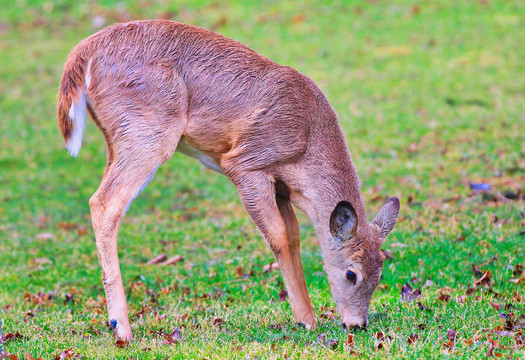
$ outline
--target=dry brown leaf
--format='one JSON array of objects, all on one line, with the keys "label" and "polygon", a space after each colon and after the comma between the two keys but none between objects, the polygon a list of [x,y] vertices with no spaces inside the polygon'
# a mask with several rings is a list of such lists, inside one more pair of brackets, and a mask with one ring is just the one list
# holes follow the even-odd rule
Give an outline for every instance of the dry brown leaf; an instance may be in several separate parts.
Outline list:
[{"label": "dry brown leaf", "polygon": [[344,343],[344,345],[349,346],[347,347],[353,348],[355,344],[354,339],[354,334],[347,334],[347,339]]},{"label": "dry brown leaf", "polygon": [[263,272],[266,273],[273,270],[278,269],[279,267],[278,263],[275,262],[271,262],[271,263],[264,266],[263,267]]},{"label": "dry brown leaf", "polygon": [[280,292],[278,296],[279,296],[279,300],[282,302],[285,301],[288,296],[288,294],[286,290],[286,289],[282,288]]},{"label": "dry brown leaf", "polygon": [[502,307],[502,304],[501,303],[497,303],[489,301],[489,303],[494,309],[499,311]]},{"label": "dry brown leaf", "polygon": [[10,332],[5,334],[4,336],[4,340],[7,342],[8,341],[20,339],[24,338],[23,337],[17,330],[15,333]]},{"label": "dry brown leaf", "polygon": [[522,276],[524,277],[514,279],[510,279],[509,281],[514,283],[517,284],[525,284],[525,276]]},{"label": "dry brown leaf", "polygon": [[448,294],[444,293],[440,293],[439,298],[438,296],[438,300],[442,301],[442,302],[446,303],[450,300],[451,296]]},{"label": "dry brown leaf", "polygon": [[407,341],[409,345],[415,343],[418,339],[419,338],[418,334],[412,333],[414,334],[412,334],[408,337]]},{"label": "dry brown leaf", "polygon": [[72,358],[75,354],[75,352],[71,348],[68,349],[63,351],[59,354],[54,357],[54,360],[61,360],[68,359]]},{"label": "dry brown leaf", "polygon": [[42,358],[34,358],[30,353],[26,352],[25,353],[25,360],[42,360]]},{"label": "dry brown leaf", "polygon": [[412,301],[421,297],[421,289],[419,288],[415,290],[413,290],[411,286],[407,283],[405,283],[402,288],[401,290],[402,300],[408,302]]},{"label": "dry brown leaf", "polygon": [[473,284],[476,286],[490,286],[491,280],[490,281],[491,275],[491,271],[489,270],[483,273],[483,275]]},{"label": "dry brown leaf", "polygon": [[64,230],[72,230],[77,228],[79,226],[75,223],[62,222],[58,223],[58,228]]},{"label": "dry brown leaf", "polygon": [[179,327],[176,327],[173,332],[172,334],[163,334],[165,341],[166,344],[169,345],[175,344],[180,342],[181,340],[182,342],[182,335],[180,330]]},{"label": "dry brown leaf", "polygon": [[166,260],[167,256],[163,253],[159,255],[158,255],[146,263],[146,265],[148,265],[157,264]]},{"label": "dry brown leaf", "polygon": [[115,342],[115,345],[119,348],[124,348],[128,347],[129,343],[130,342],[126,340],[126,341],[119,339]]},{"label": "dry brown leaf", "polygon": [[176,255],[172,257],[163,262],[161,265],[172,265],[178,262],[180,262],[184,260],[184,258],[180,255]]},{"label": "dry brown leaf", "polygon": [[222,329],[222,324],[223,326],[224,321],[221,317],[217,317],[212,321],[212,325],[217,326],[221,329]]},{"label": "dry brown leaf", "polygon": [[86,227],[82,226],[79,226],[77,229],[77,234],[80,235],[85,235],[87,234],[87,230]]}]

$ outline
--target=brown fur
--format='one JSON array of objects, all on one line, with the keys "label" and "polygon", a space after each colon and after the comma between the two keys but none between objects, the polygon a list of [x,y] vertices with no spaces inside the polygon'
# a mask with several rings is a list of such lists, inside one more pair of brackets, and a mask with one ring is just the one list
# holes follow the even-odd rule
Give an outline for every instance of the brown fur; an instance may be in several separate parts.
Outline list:
[{"label": "brown fur", "polygon": [[[101,185],[90,201],[99,257],[105,276],[104,282],[110,320],[117,320],[116,333],[120,338],[130,339],[132,335],[127,318],[127,309],[117,256],[117,230],[127,206],[151,178],[158,167],[172,156],[182,137],[186,144],[209,156],[237,187],[245,207],[274,253],[280,266],[296,320],[312,327],[316,325],[300,259],[299,230],[292,203],[307,213],[317,231],[334,297],[347,325],[365,325],[370,296],[378,281],[383,259],[379,248],[388,231],[380,231],[382,222],[395,222],[399,205],[387,209],[375,224],[368,223],[360,191],[358,178],[334,111],[322,93],[312,80],[289,67],[279,65],[256,53],[241,43],[201,28],[169,21],[155,20],[113,25],[82,41],[71,53],[66,63],[58,98],[58,123],[67,142],[72,132],[67,110],[77,95],[77,88],[84,80],[87,64],[91,61],[91,82],[87,91],[89,112],[105,136],[108,147],[108,163]],[[330,216],[341,200],[351,204],[356,216],[356,231],[342,243],[329,232]],[[349,266],[359,271],[363,279],[352,289],[341,283]]]}]

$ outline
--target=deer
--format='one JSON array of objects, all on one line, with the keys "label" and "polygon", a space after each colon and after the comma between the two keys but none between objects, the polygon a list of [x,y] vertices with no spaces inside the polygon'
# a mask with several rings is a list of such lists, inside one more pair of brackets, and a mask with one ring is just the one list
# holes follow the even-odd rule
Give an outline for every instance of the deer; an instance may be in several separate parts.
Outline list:
[{"label": "deer", "polygon": [[118,339],[129,341],[133,339],[117,250],[117,237],[121,222],[131,203],[152,179],[158,168],[178,151],[195,158],[208,168],[224,175],[235,185],[243,205],[276,258],[296,322],[312,330],[317,326],[313,306],[308,293],[301,260],[299,225],[293,207],[303,211],[311,221],[317,235],[331,292],[346,329],[366,327],[372,294],[380,281],[384,256],[380,248],[395,225],[400,205],[398,198],[389,198],[369,223],[360,191],[361,185],[335,111],[314,81],[291,67],[280,65],[257,53],[242,43],[201,27],[165,20],[143,20],[111,25],[83,40],[72,50],[65,63],[57,98],[58,125],[70,154],[76,157],[81,147],[87,112],[101,131],[107,145],[107,163],[100,186],[89,200],[90,211],[107,303],[108,321]]}]

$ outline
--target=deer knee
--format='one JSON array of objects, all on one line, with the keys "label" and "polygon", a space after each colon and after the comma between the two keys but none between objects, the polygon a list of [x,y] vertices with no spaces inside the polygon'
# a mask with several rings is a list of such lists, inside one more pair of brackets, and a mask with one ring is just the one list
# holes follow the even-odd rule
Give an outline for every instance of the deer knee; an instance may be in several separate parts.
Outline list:
[{"label": "deer knee", "polygon": [[98,191],[90,198],[89,203],[90,209],[92,213],[97,211],[101,204],[100,196],[98,192]]}]

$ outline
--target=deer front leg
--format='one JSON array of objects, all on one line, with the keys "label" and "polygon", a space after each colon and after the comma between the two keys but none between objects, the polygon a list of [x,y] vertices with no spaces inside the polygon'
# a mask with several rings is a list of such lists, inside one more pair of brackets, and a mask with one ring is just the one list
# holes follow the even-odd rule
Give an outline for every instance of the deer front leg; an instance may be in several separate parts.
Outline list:
[{"label": "deer front leg", "polygon": [[[316,326],[311,303],[306,288],[302,267],[298,268],[300,264],[297,260],[299,255],[298,248],[298,229],[294,229],[294,225],[290,221],[289,231],[287,231],[287,225],[277,205],[274,185],[270,178],[264,172],[251,172],[231,177],[238,189],[240,196],[247,211],[263,235],[267,243],[273,251],[280,268],[288,294],[291,306],[297,322],[302,323],[309,329]],[[285,212],[287,220],[291,220],[288,212]]]},{"label": "deer front leg", "polygon": [[313,330],[317,325],[313,312],[313,307],[308,293],[300,255],[300,241],[299,224],[290,201],[288,199],[278,198],[276,199],[279,211],[285,223],[289,250],[293,263],[295,274],[300,284],[300,288],[302,293],[302,298],[306,299],[309,311],[303,311],[301,314],[300,319],[297,319],[297,313],[296,316],[297,321],[304,323],[308,328],[308,324]]}]

